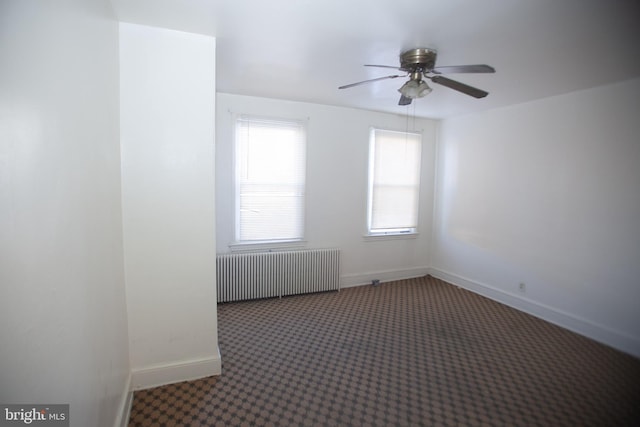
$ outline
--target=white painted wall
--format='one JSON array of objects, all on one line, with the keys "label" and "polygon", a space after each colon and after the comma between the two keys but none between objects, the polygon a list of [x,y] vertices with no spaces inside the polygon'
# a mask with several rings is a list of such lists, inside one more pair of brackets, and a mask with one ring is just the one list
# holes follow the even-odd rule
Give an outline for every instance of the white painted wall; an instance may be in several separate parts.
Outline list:
[{"label": "white painted wall", "polygon": [[129,365],[122,241],[118,99],[118,28],[108,0],[73,0],[62,2],[17,0],[0,2],[0,188],[0,402],[25,404],[70,403],[71,426],[114,426],[123,410],[128,392]]},{"label": "white painted wall", "polygon": [[[415,119],[415,130],[423,130],[422,175],[422,191],[420,197],[419,235],[413,239],[365,239],[369,130],[371,126],[399,130],[407,130],[407,116],[312,104],[218,93],[217,102],[216,192],[217,246],[218,252],[230,252],[229,245],[234,243],[234,209],[233,165],[234,115],[247,114],[308,120],[307,135],[306,248],[338,247],[342,249],[341,262],[342,287],[366,283],[375,278],[389,280],[426,274],[429,263],[429,244],[431,236],[436,121],[423,119]],[[408,125],[413,129],[414,121],[411,117]]]},{"label": "white painted wall", "polygon": [[[640,79],[515,106],[443,121],[439,138],[438,179],[433,264],[436,274],[538,315],[631,353],[640,356],[640,236],[640,119]],[[526,284],[526,293],[518,291],[520,281]]]},{"label": "white painted wall", "polygon": [[131,363],[133,372],[133,388],[139,388],[220,373],[220,359],[217,344],[217,318],[215,284],[214,156],[215,82],[215,39],[205,36],[130,24],[120,23],[120,75],[123,223]]}]

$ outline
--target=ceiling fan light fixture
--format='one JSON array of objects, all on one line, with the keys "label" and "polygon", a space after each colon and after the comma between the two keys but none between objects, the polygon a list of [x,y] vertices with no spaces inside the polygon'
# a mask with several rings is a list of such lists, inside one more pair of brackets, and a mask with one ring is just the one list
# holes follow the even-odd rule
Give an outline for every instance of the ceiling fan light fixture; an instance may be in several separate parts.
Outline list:
[{"label": "ceiling fan light fixture", "polygon": [[425,81],[421,80],[420,81],[413,79],[411,79],[402,86],[398,91],[404,96],[411,99],[421,98],[429,94],[432,90]]},{"label": "ceiling fan light fixture", "polygon": [[488,92],[446,77],[442,74],[469,73],[495,73],[495,69],[488,65],[482,64],[444,66],[435,66],[437,53],[434,49],[425,48],[409,49],[400,54],[400,66],[366,64],[367,67],[376,67],[398,69],[406,73],[405,75],[395,74],[362,81],[341,86],[337,89],[345,89],[372,82],[403,77],[410,77],[408,81],[398,90],[402,95],[397,105],[410,105],[413,99],[424,97],[429,94],[432,90],[422,78],[430,79],[433,83],[438,84],[475,98],[483,98],[487,96]]}]

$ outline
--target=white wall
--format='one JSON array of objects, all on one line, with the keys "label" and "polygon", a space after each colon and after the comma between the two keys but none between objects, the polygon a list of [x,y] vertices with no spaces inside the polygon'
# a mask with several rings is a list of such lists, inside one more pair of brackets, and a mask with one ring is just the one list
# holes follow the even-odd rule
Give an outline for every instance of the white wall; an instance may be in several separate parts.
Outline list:
[{"label": "white wall", "polygon": [[0,402],[25,404],[70,403],[71,426],[113,426],[123,412],[128,390],[129,369],[126,307],[123,268],[118,120],[118,28],[108,0],[81,0],[61,2],[15,0],[0,3],[0,189]]},{"label": "white wall", "polygon": [[[478,114],[445,120],[442,124],[439,142],[437,205],[434,233],[434,271],[443,277],[636,355],[640,355],[640,237],[640,119],[640,79]],[[518,291],[521,281],[526,287],[525,293]]]},{"label": "white wall", "polygon": [[[420,197],[419,235],[413,239],[385,240],[365,239],[368,151],[370,126],[399,130],[407,130],[407,116],[312,104],[218,93],[217,101],[216,193],[217,246],[218,252],[228,252],[230,244],[234,243],[233,137],[234,115],[241,114],[301,119],[307,119],[306,243],[307,248],[337,247],[342,249],[341,266],[342,286],[350,286],[366,283],[375,278],[386,280],[425,275],[429,264],[429,245],[431,234],[436,121],[422,119],[415,119],[415,129],[423,131],[422,190]],[[414,122],[412,117],[408,123],[412,129]]]},{"label": "white wall", "polygon": [[123,217],[125,265],[133,387],[140,388],[220,373],[220,358],[217,345],[217,318],[215,282],[214,156],[215,80],[215,38],[156,28],[120,23],[120,75]]}]

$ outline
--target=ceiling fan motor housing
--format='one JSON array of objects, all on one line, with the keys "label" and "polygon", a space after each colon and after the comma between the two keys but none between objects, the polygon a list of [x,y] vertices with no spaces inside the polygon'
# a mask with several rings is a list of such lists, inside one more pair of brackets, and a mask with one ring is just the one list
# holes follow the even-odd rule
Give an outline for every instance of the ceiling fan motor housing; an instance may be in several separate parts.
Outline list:
[{"label": "ceiling fan motor housing", "polygon": [[437,52],[434,50],[426,48],[417,48],[408,50],[400,54],[400,69],[409,73],[412,73],[418,71],[423,73],[430,71],[434,68],[436,60]]}]

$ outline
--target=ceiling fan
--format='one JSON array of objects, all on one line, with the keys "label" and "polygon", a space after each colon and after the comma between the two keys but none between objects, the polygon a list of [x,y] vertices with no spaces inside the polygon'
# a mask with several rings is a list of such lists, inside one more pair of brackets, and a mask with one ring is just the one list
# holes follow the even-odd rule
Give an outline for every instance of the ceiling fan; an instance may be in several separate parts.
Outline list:
[{"label": "ceiling fan", "polygon": [[374,65],[368,64],[364,66],[396,69],[406,72],[404,75],[396,74],[367,80],[341,86],[338,89],[344,89],[372,82],[401,77],[409,77],[408,81],[398,90],[401,94],[398,105],[410,105],[413,99],[425,96],[432,90],[422,78],[429,79],[434,83],[439,84],[476,98],[482,98],[488,95],[488,92],[473,87],[445,77],[441,74],[470,73],[494,73],[495,69],[491,66],[482,64],[472,65],[446,66],[435,67],[437,54],[436,50],[425,48],[417,48],[408,50],[400,54],[400,66]]}]

